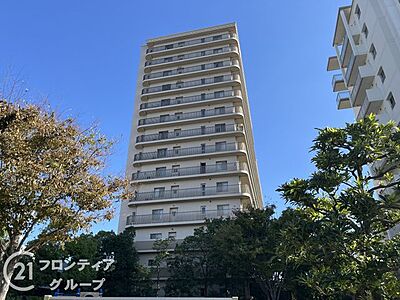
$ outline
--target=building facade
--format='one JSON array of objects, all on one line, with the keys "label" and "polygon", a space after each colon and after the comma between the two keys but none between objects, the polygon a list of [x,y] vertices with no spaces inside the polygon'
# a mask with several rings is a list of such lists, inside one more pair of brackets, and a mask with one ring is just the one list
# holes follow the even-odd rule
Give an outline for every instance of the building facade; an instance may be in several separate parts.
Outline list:
[{"label": "building facade", "polygon": [[235,210],[242,210],[250,207],[259,208],[263,207],[262,196],[255,155],[251,121],[236,24],[232,23],[148,40],[141,50],[141,57],[136,91],[134,111],[126,173],[131,182],[133,198],[122,203],[119,224],[119,232],[131,227],[136,229],[136,247],[143,265],[152,265],[154,256],[153,244],[156,240],[170,238],[178,242],[194,232],[194,228],[203,224],[204,220],[231,216]]},{"label": "building facade", "polygon": [[400,0],[353,0],[352,5],[340,8],[338,15],[333,42],[336,52],[335,56],[329,58],[328,65],[328,71],[339,71],[332,79],[333,90],[337,93],[337,103],[338,109],[353,108],[357,120],[361,119],[371,113],[375,113],[380,121],[384,123],[390,120],[400,122]]},{"label": "building facade", "polygon": [[[353,0],[352,5],[339,8],[333,43],[337,55],[329,57],[327,71],[336,71],[332,81],[333,91],[337,93],[337,109],[353,109],[357,121],[372,113],[376,114],[378,121],[384,124],[392,120],[400,125],[400,0]],[[400,231],[400,224],[388,232],[389,239]]]}]

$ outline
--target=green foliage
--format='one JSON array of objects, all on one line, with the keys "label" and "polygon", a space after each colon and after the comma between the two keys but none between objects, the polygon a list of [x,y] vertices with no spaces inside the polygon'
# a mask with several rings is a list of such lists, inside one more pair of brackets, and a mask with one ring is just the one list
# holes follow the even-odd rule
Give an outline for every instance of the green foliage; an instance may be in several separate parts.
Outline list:
[{"label": "green foliage", "polygon": [[287,241],[284,251],[291,254],[290,258],[293,262],[309,265],[310,269],[301,278],[303,283],[315,290],[317,294],[332,297],[348,294],[365,299],[394,299],[400,296],[400,284],[396,274],[400,267],[400,238],[389,240],[384,239],[387,230],[400,222],[399,176],[397,175],[400,164],[400,131],[392,122],[384,125],[378,123],[373,115],[354,124],[349,124],[343,129],[328,128],[320,130],[312,148],[315,153],[313,161],[317,169],[308,179],[295,179],[281,186],[279,190],[286,201],[296,206],[299,219],[284,230]]},{"label": "green foliage", "polygon": [[[33,232],[38,233],[37,237],[25,250],[30,251],[52,241],[64,241],[81,230],[87,230],[93,222],[109,220],[113,217],[112,203],[124,197],[125,180],[104,175],[105,162],[110,153],[113,142],[101,135],[95,127],[82,130],[72,118],[61,119],[53,110],[37,105],[11,102],[0,93],[0,270],[2,270],[4,263],[10,255],[22,249],[28,240],[33,240]],[[0,271],[0,297],[4,298],[8,290],[8,286],[3,279],[3,273]],[[12,276],[14,260],[7,270],[8,276]]]}]

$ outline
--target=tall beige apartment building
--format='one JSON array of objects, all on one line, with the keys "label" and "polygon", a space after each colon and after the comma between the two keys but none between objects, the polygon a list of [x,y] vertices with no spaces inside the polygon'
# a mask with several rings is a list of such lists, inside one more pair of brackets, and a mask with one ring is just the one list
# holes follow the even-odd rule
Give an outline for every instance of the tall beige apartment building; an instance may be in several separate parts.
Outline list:
[{"label": "tall beige apartment building", "polygon": [[[336,54],[328,59],[328,71],[337,71],[332,80],[333,90],[337,93],[337,109],[352,109],[358,121],[371,113],[376,114],[378,120],[383,123],[393,120],[400,125],[400,0],[353,0],[351,5],[339,8],[333,41]],[[400,232],[400,224],[388,232],[389,238]]]},{"label": "tall beige apartment building", "polygon": [[242,210],[250,207],[259,208],[263,207],[261,190],[255,155],[251,121],[236,23],[218,26],[151,39],[142,48],[136,92],[134,111],[126,173],[130,180],[134,198],[122,203],[119,224],[119,233],[129,227],[134,227],[136,231],[136,245],[143,265],[152,265],[154,256],[153,242],[160,239],[173,238],[177,242],[192,234],[195,228],[203,224],[206,218],[211,219],[231,216],[235,210]]}]

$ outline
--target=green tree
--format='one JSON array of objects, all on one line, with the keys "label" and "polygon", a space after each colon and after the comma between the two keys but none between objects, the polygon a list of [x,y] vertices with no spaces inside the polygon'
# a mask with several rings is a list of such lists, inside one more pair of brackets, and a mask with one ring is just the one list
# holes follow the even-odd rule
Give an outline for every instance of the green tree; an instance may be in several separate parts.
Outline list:
[{"label": "green tree", "polygon": [[116,261],[109,270],[105,271],[100,270],[98,276],[106,279],[104,283],[104,294],[107,296],[119,297],[138,296],[148,296],[151,292],[151,283],[149,278],[149,274],[144,267],[139,264],[139,258],[136,250],[134,244],[135,231],[132,229],[128,229],[117,235],[113,232],[100,232],[95,236],[99,241],[99,246],[98,255],[100,259],[106,257],[111,257]]},{"label": "green tree", "polygon": [[279,190],[286,201],[298,207],[303,219],[301,226],[305,231],[287,229],[289,249],[293,260],[311,265],[310,269],[301,280],[320,295],[335,298],[348,293],[357,299],[396,299],[400,297],[400,282],[397,277],[397,273],[400,268],[400,237],[390,240],[384,239],[387,230],[400,222],[400,206],[399,191],[400,179],[398,175],[400,164],[400,131],[392,122],[385,125],[379,124],[373,115],[354,124],[347,124],[345,128],[328,128],[320,130],[312,148],[315,154],[312,160],[317,170],[307,179],[295,179],[281,186]]},{"label": "green tree", "polygon": [[167,261],[171,254],[169,250],[170,250],[171,244],[173,240],[174,239],[167,239],[160,239],[154,242],[152,249],[156,251],[156,253],[152,267],[155,268],[156,276],[156,295],[159,296],[160,290],[160,279],[162,268],[165,264],[166,266]]},{"label": "green tree", "polygon": [[215,242],[214,237],[216,230],[224,220],[215,219],[217,220],[207,221],[206,225],[195,229],[193,236],[188,236],[176,247],[174,255],[168,262],[169,271],[171,275],[167,282],[166,293],[171,296],[209,296],[210,288],[215,282],[216,278],[221,278],[221,265],[217,257],[215,250]]},{"label": "green tree", "polygon": [[[109,155],[112,144],[93,127],[85,130],[80,128],[72,118],[63,119],[51,110],[37,105],[12,102],[0,93],[0,227],[2,232],[0,246],[0,269],[2,270],[5,262],[13,253],[21,251],[27,240],[33,238],[33,232],[40,232],[36,240],[24,250],[31,251],[49,241],[62,241],[80,230],[87,229],[94,222],[112,218],[112,202],[123,197],[122,190],[126,183],[122,178],[104,177],[103,172],[106,159]],[[0,300],[4,300],[10,286],[0,271]],[[6,271],[8,277],[12,276],[16,260],[12,260]]]}]

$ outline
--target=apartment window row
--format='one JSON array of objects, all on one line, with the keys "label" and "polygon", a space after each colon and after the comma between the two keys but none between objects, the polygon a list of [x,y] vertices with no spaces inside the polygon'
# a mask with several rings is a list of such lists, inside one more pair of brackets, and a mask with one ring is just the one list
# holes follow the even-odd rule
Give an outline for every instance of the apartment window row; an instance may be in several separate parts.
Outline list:
[{"label": "apartment window row", "polygon": [[[215,166],[215,170],[218,171],[227,171],[227,167],[228,163],[225,159],[224,161],[216,161]],[[167,173],[167,167],[157,167],[156,170],[156,176],[162,176]],[[182,167],[178,164],[174,165],[172,165],[171,172],[172,170],[172,174],[174,174],[178,175],[180,171],[180,167]],[[200,162],[200,173],[206,173],[207,167],[207,163]]]},{"label": "apartment window row", "polygon": [[[216,185],[216,191],[219,192],[224,192],[228,191],[228,189],[229,183],[226,181],[222,181],[224,182],[217,182]],[[166,188],[167,187],[157,187],[153,189],[155,196],[161,197],[165,194]],[[172,194],[178,194],[180,186],[178,185],[172,185],[170,188]],[[200,189],[206,191],[206,185],[205,183],[201,183],[200,185]]]},{"label": "apartment window row", "polygon": [[[216,215],[219,216],[224,216],[229,209],[229,204],[219,204],[221,205],[217,205]],[[152,215],[152,221],[154,221],[161,220],[164,213],[164,209],[153,209],[152,212],[151,217]],[[150,239],[153,240],[158,240],[163,238],[162,233],[156,232],[158,233],[150,233]],[[169,215],[172,216],[176,216],[178,213],[178,207],[171,207],[169,210]],[[203,204],[200,208],[199,212],[206,217],[207,211],[207,206]],[[197,212],[192,212],[195,213]],[[176,237],[176,232],[175,235]]]},{"label": "apartment window row", "polygon": [[[227,142],[225,141],[221,142],[215,142],[213,149],[213,150],[218,151],[225,151],[227,148]],[[157,149],[157,158],[160,158],[167,157],[168,151],[169,151],[168,148],[159,148],[161,149]],[[173,153],[173,154],[177,155],[181,154],[182,150],[183,149],[187,149],[189,148],[181,148],[181,146],[175,146],[171,149]],[[206,153],[207,146],[210,146],[203,143],[199,145],[200,150],[201,148],[201,153]],[[192,148],[198,148],[196,147],[189,147]]]},{"label": "apartment window row", "polygon": [[230,34],[219,34],[213,36],[202,38],[192,40],[177,42],[178,43],[169,44],[162,46],[155,47],[151,48],[148,48],[147,52],[153,52],[167,50],[173,49],[196,44],[203,43],[225,39],[230,37]]},{"label": "apartment window row", "polygon": [[146,66],[159,64],[177,61],[187,59],[211,55],[219,54],[224,52],[228,52],[232,50],[232,47],[228,46],[230,47],[221,47],[213,49],[200,51],[192,52],[190,53],[173,56],[162,58],[146,61],[145,64]]}]

